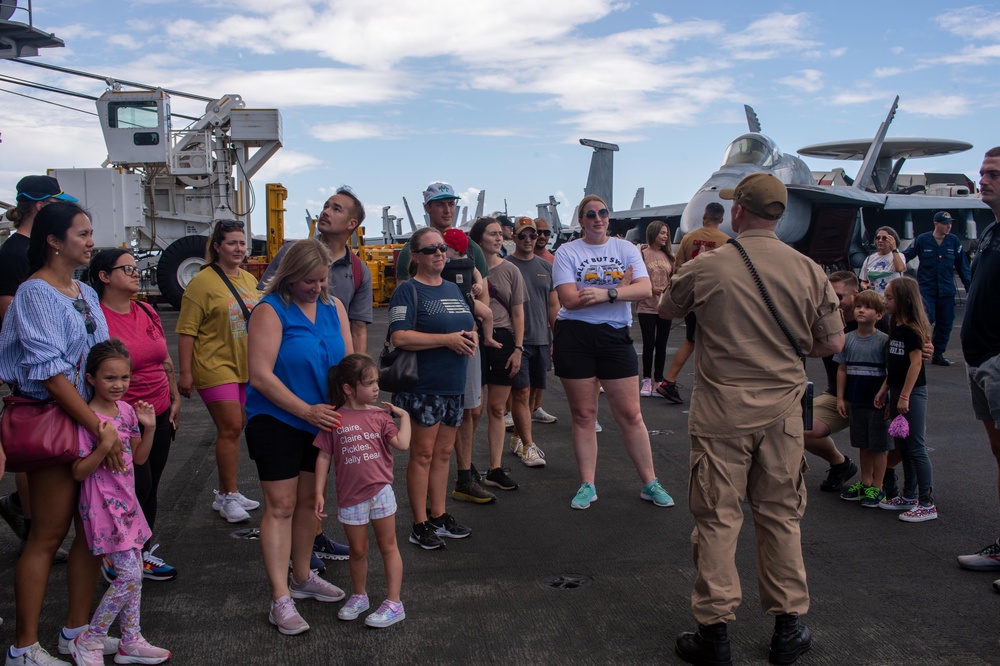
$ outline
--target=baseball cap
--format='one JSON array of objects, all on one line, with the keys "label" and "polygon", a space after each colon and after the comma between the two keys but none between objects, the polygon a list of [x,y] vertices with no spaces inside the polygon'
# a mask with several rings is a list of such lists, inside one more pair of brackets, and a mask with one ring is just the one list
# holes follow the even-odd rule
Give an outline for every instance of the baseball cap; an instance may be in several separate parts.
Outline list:
[{"label": "baseball cap", "polygon": [[517,219],[515,226],[515,235],[520,234],[525,229],[531,229],[537,232],[537,227],[533,219],[525,216]]},{"label": "baseball cap", "polygon": [[953,224],[954,220],[948,211],[940,211],[935,214],[933,220],[935,223],[946,224]]},{"label": "baseball cap", "polygon": [[51,198],[71,202],[78,202],[78,199],[63,192],[56,178],[48,176],[30,175],[23,178],[17,183],[17,200],[42,201]]},{"label": "baseball cap", "polygon": [[443,239],[446,245],[462,254],[467,252],[469,243],[469,239],[466,233],[456,228],[448,228],[443,234]]},{"label": "baseball cap", "polygon": [[515,223],[509,216],[505,215],[500,215],[495,219],[504,227],[508,227],[512,228],[515,227]]},{"label": "baseball cap", "polygon": [[441,182],[434,182],[427,187],[423,193],[424,201],[425,204],[438,200],[451,199],[461,199],[455,193],[453,187],[449,184]]},{"label": "baseball cap", "polygon": [[[776,177],[769,173],[758,172],[747,176],[740,181],[735,188],[724,188],[719,191],[720,198],[728,200],[734,200],[750,212],[764,219],[771,220],[779,220],[787,205],[787,191],[785,185]],[[773,203],[779,203],[782,207],[782,214],[772,215],[765,211]]]}]

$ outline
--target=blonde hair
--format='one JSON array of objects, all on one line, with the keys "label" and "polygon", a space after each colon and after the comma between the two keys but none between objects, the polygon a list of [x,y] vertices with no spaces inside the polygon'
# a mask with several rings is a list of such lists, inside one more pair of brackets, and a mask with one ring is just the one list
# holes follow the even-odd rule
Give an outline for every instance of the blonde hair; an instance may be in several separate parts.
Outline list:
[{"label": "blonde hair", "polygon": [[[328,246],[318,239],[308,239],[293,242],[283,257],[276,272],[268,281],[264,289],[264,295],[277,294],[286,306],[290,303],[293,284],[307,278],[317,272],[321,268],[328,272],[333,262],[332,254]],[[332,304],[328,284],[320,291],[320,300],[327,304]]]}]

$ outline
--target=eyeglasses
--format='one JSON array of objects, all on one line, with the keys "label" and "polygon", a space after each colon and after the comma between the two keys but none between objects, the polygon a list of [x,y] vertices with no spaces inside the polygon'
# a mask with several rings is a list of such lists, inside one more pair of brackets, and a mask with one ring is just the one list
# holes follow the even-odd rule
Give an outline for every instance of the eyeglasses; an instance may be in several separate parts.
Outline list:
[{"label": "eyeglasses", "polygon": [[538,230],[537,233],[540,236],[551,236],[551,231],[546,229],[547,230]]},{"label": "eyeglasses", "polygon": [[139,274],[139,270],[137,266],[131,265],[124,265],[120,266],[116,266],[108,270],[109,274],[115,270],[121,270],[127,276],[134,276]]},{"label": "eyeglasses", "polygon": [[522,232],[517,235],[518,240],[535,239],[538,235],[534,232]]},{"label": "eyeglasses", "polygon": [[85,321],[86,331],[89,335],[95,333],[97,328],[97,324],[91,313],[88,303],[83,299],[82,295],[73,301],[73,307],[80,313],[84,315]]},{"label": "eyeglasses", "polygon": [[591,220],[595,219],[599,216],[602,218],[609,218],[609,212],[607,208],[603,208],[597,211],[590,210],[585,213],[585,217]]},{"label": "eyeglasses", "polygon": [[441,244],[437,245],[432,245],[421,248],[413,251],[422,254],[429,256],[433,255],[439,252],[442,253],[446,253],[449,247],[445,244]]}]

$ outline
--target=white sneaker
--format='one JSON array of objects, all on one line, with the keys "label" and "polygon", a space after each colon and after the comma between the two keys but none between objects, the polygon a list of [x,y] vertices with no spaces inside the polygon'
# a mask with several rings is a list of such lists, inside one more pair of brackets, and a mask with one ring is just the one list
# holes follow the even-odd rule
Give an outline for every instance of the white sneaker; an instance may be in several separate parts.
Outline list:
[{"label": "white sneaker", "polygon": [[531,444],[524,449],[521,458],[523,464],[529,467],[536,467],[545,466],[544,454],[535,444]]},{"label": "white sneaker", "polygon": [[510,444],[510,449],[512,453],[520,458],[524,452],[524,447],[523,442],[520,437],[516,434],[512,434]]},{"label": "white sneaker", "polygon": [[558,418],[546,412],[539,406],[532,414],[532,421],[540,423],[549,424],[556,423]]},{"label": "white sneaker", "polygon": [[600,433],[604,430],[599,422],[600,421],[595,421],[595,432]]},{"label": "white sneaker", "polygon": [[250,516],[240,503],[236,493],[232,493],[221,497],[222,501],[219,513],[221,517],[230,523],[237,523],[250,520]]},{"label": "white sneaker", "polygon": [[[260,503],[250,499],[237,492],[229,494],[236,498],[242,508],[247,511],[254,510],[260,507]],[[213,510],[220,511],[223,505],[223,501],[226,495],[222,494],[215,490],[215,498],[212,505]]]},{"label": "white sneaker", "polygon": [[653,392],[652,380],[648,377],[644,377],[642,381],[640,392],[640,397],[651,397]]},{"label": "white sneaker", "polygon": [[[119,639],[112,636],[106,636],[102,638],[104,642],[103,651],[104,655],[112,655],[117,654],[119,645]],[[64,634],[62,630],[60,630],[58,641],[58,653],[68,655],[70,654],[69,645],[72,639],[67,638]]]},{"label": "white sneaker", "polygon": [[6,653],[5,666],[73,666],[70,662],[64,661],[51,655],[36,642],[28,648],[24,654],[15,658],[11,656],[9,650]]},{"label": "white sneaker", "polygon": [[512,429],[514,426],[514,422],[512,414],[508,412],[504,414],[504,423],[505,429]]}]

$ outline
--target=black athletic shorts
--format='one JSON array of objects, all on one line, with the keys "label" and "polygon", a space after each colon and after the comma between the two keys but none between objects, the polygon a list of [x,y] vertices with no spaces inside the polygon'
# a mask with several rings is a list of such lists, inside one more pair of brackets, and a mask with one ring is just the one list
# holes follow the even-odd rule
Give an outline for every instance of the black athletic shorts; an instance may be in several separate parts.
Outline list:
[{"label": "black athletic shorts", "polygon": [[555,325],[553,344],[553,359],[556,375],[561,378],[576,379],[596,378],[601,379],[618,379],[638,376],[638,360],[628,327],[617,328],[609,324],[594,324],[572,320],[558,320]]}]

